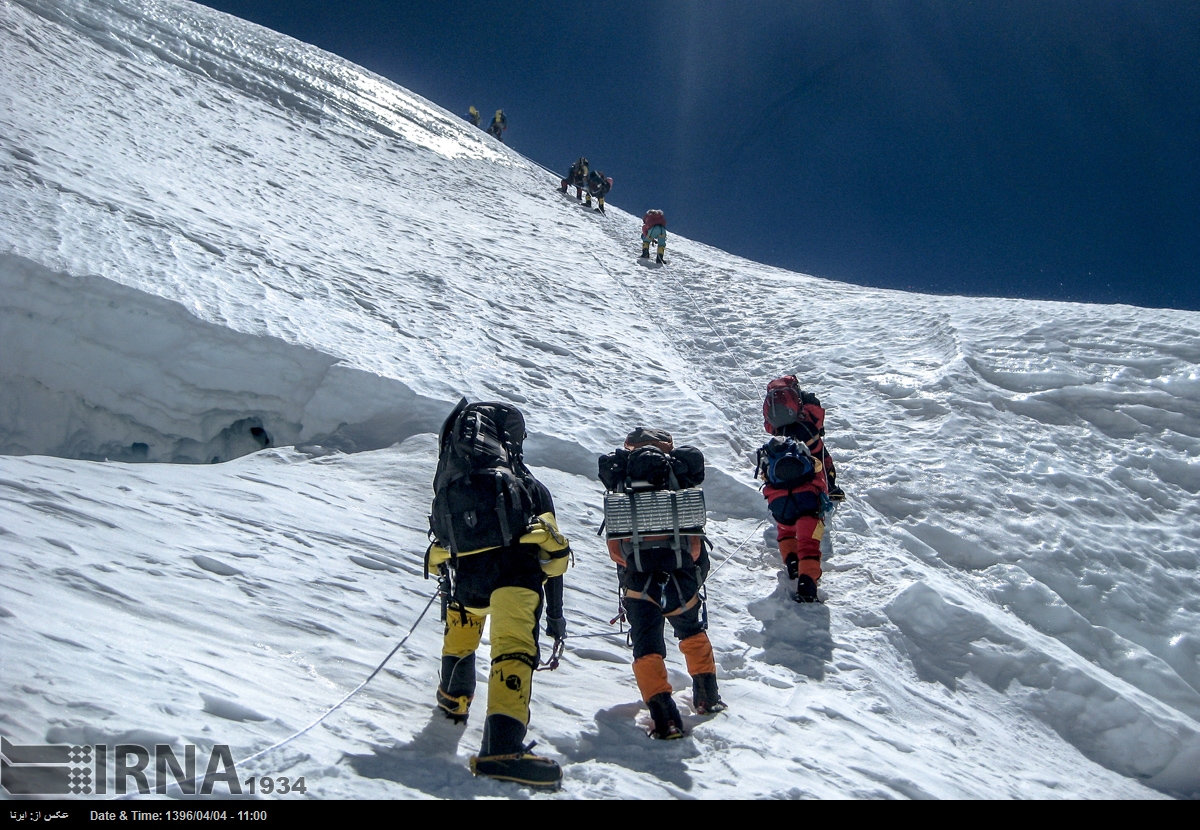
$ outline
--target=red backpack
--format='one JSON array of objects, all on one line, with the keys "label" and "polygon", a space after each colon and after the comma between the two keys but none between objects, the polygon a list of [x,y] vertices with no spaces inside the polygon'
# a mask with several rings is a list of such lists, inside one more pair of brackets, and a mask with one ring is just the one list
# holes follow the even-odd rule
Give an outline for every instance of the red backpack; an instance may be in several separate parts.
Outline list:
[{"label": "red backpack", "polygon": [[666,227],[666,223],[665,216],[662,210],[656,209],[651,209],[646,212],[643,221],[643,228],[642,233],[644,237],[651,227],[659,225]]},{"label": "red backpack", "polygon": [[768,385],[763,407],[764,427],[769,434],[780,434],[783,429],[792,424],[803,423],[812,437],[823,434],[823,424],[825,412],[816,396],[801,389],[795,376],[789,375],[772,380]]}]

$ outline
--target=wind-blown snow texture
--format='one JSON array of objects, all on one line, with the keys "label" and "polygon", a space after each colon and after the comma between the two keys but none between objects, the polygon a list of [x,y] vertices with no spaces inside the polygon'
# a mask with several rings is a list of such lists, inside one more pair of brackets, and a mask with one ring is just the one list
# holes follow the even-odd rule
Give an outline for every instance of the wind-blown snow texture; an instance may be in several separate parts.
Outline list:
[{"label": "wind-blown snow texture", "polygon": [[[0,731],[14,741],[230,743],[240,759],[305,725],[362,680],[412,624],[434,588],[420,577],[437,425],[459,395],[515,401],[530,420],[529,460],[551,489],[578,560],[568,577],[569,646],[561,670],[537,675],[531,736],[567,766],[563,797],[1197,797],[1200,786],[1200,314],[1136,308],[925,296],[858,288],[769,268],[672,236],[666,270],[636,268],[638,219],[614,207],[602,218],[554,192],[555,177],[435,105],[324,52],[193,4],[111,0],[12,0],[0,5],[0,520]],[[600,518],[594,459],[636,424],[662,426],[706,451],[716,561],[734,553],[709,584],[711,628],[728,713],[707,721],[688,715],[689,738],[665,746],[648,740],[623,638],[613,633],[614,576],[595,534]],[[468,775],[482,717],[456,730],[431,710],[441,629],[427,620],[375,681],[320,727],[240,773],[305,775],[310,797],[506,796],[519,789]],[[835,519],[821,607],[790,604],[750,470],[765,380],[793,371],[829,405],[828,438],[850,497]],[[686,713],[688,682],[674,648],[668,662]]]}]

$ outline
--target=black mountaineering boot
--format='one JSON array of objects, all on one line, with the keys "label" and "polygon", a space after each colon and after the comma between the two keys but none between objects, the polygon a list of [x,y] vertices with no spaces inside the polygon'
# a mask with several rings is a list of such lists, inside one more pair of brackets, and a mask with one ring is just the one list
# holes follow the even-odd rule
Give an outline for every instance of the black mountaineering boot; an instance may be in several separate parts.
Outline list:
[{"label": "black mountaineering boot", "polygon": [[641,254],[640,254],[638,258],[641,259],[649,259],[649,254],[648,250],[643,250]]},{"label": "black mountaineering boot", "polygon": [[725,710],[727,706],[720,698],[715,673],[705,673],[693,677],[693,706],[697,714],[704,715],[716,714]]},{"label": "black mountaineering boot", "polygon": [[507,715],[493,714],[487,717],[484,727],[484,735],[480,754],[469,759],[472,774],[515,783],[535,789],[550,790],[558,789],[562,780],[562,770],[555,761],[532,754],[533,743],[523,745],[526,728],[520,721]]},{"label": "black mountaineering boot", "polygon": [[469,708],[472,698],[468,696],[453,697],[446,693],[440,686],[436,694],[437,705],[443,711],[447,718],[459,725],[467,722],[469,714]]},{"label": "black mountaineering boot", "polygon": [[475,673],[475,656],[473,653],[462,657],[447,655],[442,656],[441,681],[436,694],[437,705],[454,723],[464,723],[468,720],[469,709],[475,689],[476,682]]},{"label": "black mountaineering boot", "polygon": [[801,575],[798,579],[797,589],[795,598],[798,603],[820,603],[817,593],[817,587],[815,582],[807,575]]},{"label": "black mountaineering boot", "polygon": [[489,714],[485,721],[480,756],[505,755],[515,753],[523,749],[523,743],[527,728],[517,719],[510,716],[499,714]]},{"label": "black mountaineering boot", "polygon": [[796,555],[792,554],[785,560],[785,564],[789,579],[794,580],[798,578],[798,559]]},{"label": "black mountaineering boot", "polygon": [[[829,474],[827,479],[828,487],[828,496],[832,502],[841,502],[845,500],[846,495],[843,489],[836,485],[836,474]],[[828,470],[828,465],[826,469]]]},{"label": "black mountaineering boot", "polygon": [[661,265],[666,263],[665,262],[663,254],[659,253],[656,257],[656,263]]},{"label": "black mountaineering boot", "polygon": [[651,737],[663,740],[670,740],[685,737],[682,728],[682,720],[677,707],[672,698],[670,692],[662,692],[649,699],[648,704],[655,728],[649,733]]}]

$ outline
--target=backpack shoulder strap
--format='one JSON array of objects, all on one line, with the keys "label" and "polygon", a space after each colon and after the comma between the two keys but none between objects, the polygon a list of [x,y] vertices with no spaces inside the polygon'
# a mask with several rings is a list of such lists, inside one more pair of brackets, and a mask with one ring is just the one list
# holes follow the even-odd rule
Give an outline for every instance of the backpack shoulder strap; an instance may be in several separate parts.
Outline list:
[{"label": "backpack shoulder strap", "polygon": [[466,397],[462,397],[457,405],[444,422],[439,433],[439,451],[444,449],[457,418],[468,405],[468,401]]}]

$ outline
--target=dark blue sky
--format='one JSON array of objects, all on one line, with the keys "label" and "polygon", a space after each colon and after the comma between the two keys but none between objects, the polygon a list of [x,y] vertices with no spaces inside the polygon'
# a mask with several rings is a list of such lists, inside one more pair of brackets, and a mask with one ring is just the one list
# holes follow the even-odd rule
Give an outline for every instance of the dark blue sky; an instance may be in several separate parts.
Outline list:
[{"label": "dark blue sky", "polygon": [[749,258],[816,275],[869,285],[945,293],[1109,302],[1200,310],[1200,3],[1189,0],[1029,0],[958,1],[700,0],[461,2],[318,2],[306,0],[210,0],[209,5],[338,53],[460,114],[473,104],[487,117],[499,107],[509,115],[508,145],[560,173],[581,153],[616,180],[610,202],[638,215],[651,206],[665,209],[671,230]]}]

